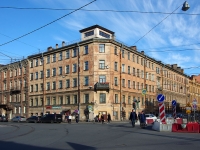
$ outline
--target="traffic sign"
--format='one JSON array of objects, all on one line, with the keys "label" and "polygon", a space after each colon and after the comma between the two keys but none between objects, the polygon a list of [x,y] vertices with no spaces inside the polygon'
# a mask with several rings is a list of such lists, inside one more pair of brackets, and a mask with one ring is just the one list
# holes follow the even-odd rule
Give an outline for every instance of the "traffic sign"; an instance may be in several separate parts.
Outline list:
[{"label": "traffic sign", "polygon": [[164,95],[163,94],[159,94],[157,97],[157,101],[160,103],[164,101],[165,99]]},{"label": "traffic sign", "polygon": [[176,106],[176,100],[172,100],[172,106]]},{"label": "traffic sign", "polygon": [[196,105],[197,104],[197,100],[195,98],[192,103]]},{"label": "traffic sign", "polygon": [[148,90],[144,89],[142,91],[142,95],[145,95],[147,91]]}]

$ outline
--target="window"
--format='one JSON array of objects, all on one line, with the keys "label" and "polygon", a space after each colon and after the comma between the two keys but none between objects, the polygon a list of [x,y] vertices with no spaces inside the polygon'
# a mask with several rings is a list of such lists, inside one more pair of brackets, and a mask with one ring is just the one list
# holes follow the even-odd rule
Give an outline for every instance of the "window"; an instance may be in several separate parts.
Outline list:
[{"label": "window", "polygon": [[137,71],[137,77],[140,77],[140,73],[138,68]]},{"label": "window", "polygon": [[99,44],[99,52],[101,53],[105,53],[105,44]]},{"label": "window", "polygon": [[40,91],[43,91],[43,83],[40,83]]},{"label": "window", "polygon": [[117,46],[115,46],[114,53],[116,56],[117,54]]},{"label": "window", "polygon": [[56,76],[56,68],[53,68],[53,75],[51,76]]},{"label": "window", "polygon": [[43,71],[40,71],[40,78],[43,79]]},{"label": "window", "polygon": [[139,65],[139,56],[137,56],[137,62]]},{"label": "window", "polygon": [[51,63],[50,62],[50,55],[48,55],[47,58],[47,64]]},{"label": "window", "polygon": [[52,89],[55,90],[56,90],[56,82],[54,80],[52,84]]},{"label": "window", "polygon": [[135,77],[135,68],[133,66],[133,74]]},{"label": "window", "polygon": [[[30,107],[31,106],[33,106],[33,99],[31,99]],[[16,114],[16,109],[15,112]],[[15,108],[16,108],[16,107],[15,106]]]},{"label": "window", "polygon": [[151,76],[152,81],[154,81],[154,74],[152,74],[152,78]]},{"label": "window", "polygon": [[122,87],[125,87],[125,79],[122,79]]},{"label": "window", "polygon": [[141,58],[141,64],[143,67],[143,58]]},{"label": "window", "polygon": [[125,95],[123,95],[122,98],[122,103],[125,103]]},{"label": "window", "polygon": [[70,88],[70,79],[67,79],[66,82],[66,88]]},{"label": "window", "polygon": [[123,74],[125,71],[125,64],[122,64],[122,70],[121,70]]},{"label": "window", "polygon": [[115,103],[118,103],[118,94],[115,94]]},{"label": "window", "polygon": [[88,70],[89,66],[88,68],[88,61],[85,61],[84,64],[84,70]]},{"label": "window", "polygon": [[154,70],[154,64],[152,62],[152,70]]},{"label": "window", "polygon": [[146,78],[148,81],[148,72],[146,72]]},{"label": "window", "polygon": [[141,77],[144,78],[144,72],[145,71],[141,70]]},{"label": "window", "polygon": [[35,87],[35,91],[38,92],[38,84],[36,84]]},{"label": "window", "polygon": [[62,60],[62,52],[60,52],[59,55],[59,60]]},{"label": "window", "polygon": [[73,100],[74,104],[77,104],[77,95],[73,95]]},{"label": "window", "polygon": [[44,57],[40,58],[40,65],[43,65],[43,58]]},{"label": "window", "polygon": [[30,63],[30,67],[33,68],[33,60],[31,60]]},{"label": "window", "polygon": [[53,57],[52,60],[53,58],[52,62],[56,62],[56,54],[53,54]]},{"label": "window", "polygon": [[59,89],[62,89],[62,80],[60,80],[59,83]]},{"label": "window", "polygon": [[67,65],[66,68],[66,74],[69,74],[70,70],[69,65]]},{"label": "window", "polygon": [[89,94],[84,94],[84,103],[89,103]]},{"label": "window", "polygon": [[105,60],[99,60],[99,69],[105,69]]},{"label": "window", "polygon": [[118,65],[118,63],[116,61],[114,64],[114,70],[117,71]]},{"label": "window", "polygon": [[77,87],[77,78],[73,78],[73,87]]},{"label": "window", "polygon": [[128,104],[131,104],[131,96],[128,96]]},{"label": "window", "polygon": [[128,60],[130,60],[130,52],[128,52]]},{"label": "window", "polygon": [[133,89],[136,89],[135,85],[135,81],[133,81]]},{"label": "window", "polygon": [[138,88],[136,89],[140,90],[140,86],[139,82],[137,82],[137,86]]},{"label": "window", "polygon": [[75,64],[73,64],[73,73],[77,72],[77,65]]},{"label": "window", "polygon": [[[17,76],[17,69],[15,69],[15,76]],[[4,77],[6,77],[6,72],[4,72]]]},{"label": "window", "polygon": [[38,77],[38,72],[36,72],[35,74],[35,78],[37,81]]},{"label": "window", "polygon": [[63,96],[59,96],[59,104],[62,105],[63,103]]},{"label": "window", "polygon": [[100,31],[99,30],[99,35],[100,35],[106,38],[110,38],[110,35],[104,32]]},{"label": "window", "polygon": [[33,80],[33,73],[31,73],[30,76],[30,80]]},{"label": "window", "polygon": [[59,67],[59,75],[62,75],[62,67]]},{"label": "window", "polygon": [[70,50],[67,50],[66,53],[66,59],[69,59],[70,57]]},{"label": "window", "polygon": [[73,50],[73,57],[76,57],[77,55],[77,49],[75,47]]},{"label": "window", "polygon": [[50,97],[45,98],[47,99],[47,103],[45,104],[50,105]]},{"label": "window", "polygon": [[33,85],[31,85],[30,88],[30,92],[33,92]]},{"label": "window", "polygon": [[100,103],[106,103],[106,94],[104,93],[100,93]]},{"label": "window", "polygon": [[151,62],[149,60],[149,68],[151,68]]},{"label": "window", "polygon": [[90,31],[89,31],[85,33],[84,32],[84,36],[87,37],[93,35],[94,35],[94,30]]},{"label": "window", "polygon": [[118,80],[116,76],[114,79],[114,83],[116,87],[118,84]]},{"label": "window", "polygon": [[106,76],[104,75],[99,75],[99,83],[105,83],[106,81]]},{"label": "window", "polygon": [[84,53],[85,55],[88,54],[88,45],[84,46]]},{"label": "window", "polygon": [[128,66],[128,74],[132,74],[130,72],[130,66]]},{"label": "window", "polygon": [[38,106],[38,98],[36,98],[35,101],[35,106]]},{"label": "window", "polygon": [[129,79],[128,82],[128,88],[131,88],[131,84]]},{"label": "window", "polygon": [[52,97],[53,103],[53,105],[56,105],[56,97]]},{"label": "window", "polygon": [[37,68],[38,64],[38,59],[35,59],[35,65]]},{"label": "window", "polygon": [[89,77],[87,76],[83,78],[85,79],[84,80],[85,86],[88,86],[89,84]]},{"label": "window", "polygon": [[122,50],[122,58],[124,58],[124,50]]},{"label": "window", "polygon": [[70,104],[70,96],[68,94],[66,97],[66,104]]},{"label": "window", "polygon": [[135,62],[135,55],[133,53],[132,57],[132,61]]},{"label": "window", "polygon": [[47,69],[47,76],[45,77],[50,77],[50,69]]}]

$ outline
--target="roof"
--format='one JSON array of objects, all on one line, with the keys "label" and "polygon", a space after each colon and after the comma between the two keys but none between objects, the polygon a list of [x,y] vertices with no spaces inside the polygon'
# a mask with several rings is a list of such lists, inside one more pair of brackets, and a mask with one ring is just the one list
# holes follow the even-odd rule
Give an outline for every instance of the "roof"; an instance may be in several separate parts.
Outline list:
[{"label": "roof", "polygon": [[89,30],[91,30],[97,28],[101,29],[109,33],[113,34],[116,33],[103,27],[98,25],[94,25],[89,27],[88,27],[78,31],[81,33]]}]

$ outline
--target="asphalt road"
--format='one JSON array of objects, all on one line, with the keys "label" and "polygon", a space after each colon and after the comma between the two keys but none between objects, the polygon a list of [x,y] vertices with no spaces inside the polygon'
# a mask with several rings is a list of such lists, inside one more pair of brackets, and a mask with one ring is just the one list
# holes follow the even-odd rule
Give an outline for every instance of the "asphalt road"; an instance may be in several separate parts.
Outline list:
[{"label": "asphalt road", "polygon": [[59,124],[41,123],[12,123],[10,122],[6,123],[2,122],[4,123],[0,123],[0,150],[12,150],[10,149],[18,150],[82,150],[94,150],[98,149],[109,150],[129,149],[142,150],[148,149],[149,150],[153,150],[157,149],[164,150],[195,150],[200,149],[200,134],[196,133],[184,133],[162,132],[153,131],[150,126],[146,129],[141,129],[137,124],[135,128],[132,128],[130,123],[118,123],[105,124],[95,123],[96,124],[90,123],[75,123],[69,124],[63,123]]}]

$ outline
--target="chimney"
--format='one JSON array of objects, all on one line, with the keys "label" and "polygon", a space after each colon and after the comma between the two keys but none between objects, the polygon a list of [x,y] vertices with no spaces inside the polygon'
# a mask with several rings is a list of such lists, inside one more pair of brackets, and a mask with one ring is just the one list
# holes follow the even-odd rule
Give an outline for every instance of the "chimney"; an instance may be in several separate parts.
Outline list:
[{"label": "chimney", "polygon": [[137,47],[135,46],[131,46],[128,48],[132,48],[130,49],[137,51]]},{"label": "chimney", "polygon": [[65,46],[65,42],[63,40],[62,45],[63,48]]},{"label": "chimney", "polygon": [[176,70],[180,72],[181,72],[181,67],[177,67],[177,69]]},{"label": "chimney", "polygon": [[181,69],[181,73],[185,74],[184,73],[184,69]]},{"label": "chimney", "polygon": [[142,52],[140,53],[144,55],[144,51],[140,51]]},{"label": "chimney", "polygon": [[56,50],[58,48],[58,44],[56,44]]},{"label": "chimney", "polygon": [[[172,68],[176,70],[177,70],[177,64],[172,64]],[[179,66],[179,68],[180,68],[180,67]]]},{"label": "chimney", "polygon": [[51,46],[47,48],[47,51],[49,51],[53,50]]}]

